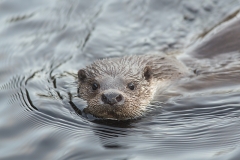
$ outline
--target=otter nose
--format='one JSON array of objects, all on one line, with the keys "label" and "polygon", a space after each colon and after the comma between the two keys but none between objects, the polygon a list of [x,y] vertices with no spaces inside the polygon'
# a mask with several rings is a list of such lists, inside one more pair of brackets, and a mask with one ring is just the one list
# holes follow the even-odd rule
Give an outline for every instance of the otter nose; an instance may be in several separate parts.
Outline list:
[{"label": "otter nose", "polygon": [[102,95],[102,101],[106,104],[108,104],[113,105],[119,103],[124,102],[124,99],[122,95],[118,93],[105,93],[103,94]]}]

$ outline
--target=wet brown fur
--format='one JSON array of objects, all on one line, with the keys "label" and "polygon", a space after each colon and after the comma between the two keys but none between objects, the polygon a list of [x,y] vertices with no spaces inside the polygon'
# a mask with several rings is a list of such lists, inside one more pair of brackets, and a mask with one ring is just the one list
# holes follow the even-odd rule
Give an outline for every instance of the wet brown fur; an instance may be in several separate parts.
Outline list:
[{"label": "wet brown fur", "polygon": [[[125,56],[127,57],[98,60],[93,63],[85,68],[79,71],[79,95],[82,99],[86,100],[88,105],[85,111],[97,117],[109,119],[115,119],[119,120],[130,119],[135,118],[141,116],[153,97],[156,89],[161,90],[165,88],[170,82],[180,77],[187,72],[186,67],[173,57],[164,55],[142,55],[140,56]],[[111,106],[112,105],[101,103],[101,97],[102,93],[107,90],[112,90],[116,91],[123,96],[125,100],[124,104]],[[136,87],[134,90],[130,90],[127,86],[130,82],[134,83]],[[91,87],[93,83],[97,83],[99,86],[99,90],[98,88],[95,92]],[[148,75],[144,75],[146,68],[148,71]]]}]

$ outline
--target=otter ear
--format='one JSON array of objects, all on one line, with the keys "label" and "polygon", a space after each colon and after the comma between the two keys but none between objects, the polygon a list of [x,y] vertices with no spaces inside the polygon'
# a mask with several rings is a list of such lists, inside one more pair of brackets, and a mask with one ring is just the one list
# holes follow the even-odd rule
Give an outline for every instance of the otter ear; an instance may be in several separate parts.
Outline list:
[{"label": "otter ear", "polygon": [[84,81],[87,77],[86,75],[86,71],[82,69],[78,71],[78,78],[80,81]]},{"label": "otter ear", "polygon": [[146,80],[149,81],[152,77],[153,73],[152,75],[152,69],[148,66],[147,65],[144,69],[144,74],[143,74]]}]

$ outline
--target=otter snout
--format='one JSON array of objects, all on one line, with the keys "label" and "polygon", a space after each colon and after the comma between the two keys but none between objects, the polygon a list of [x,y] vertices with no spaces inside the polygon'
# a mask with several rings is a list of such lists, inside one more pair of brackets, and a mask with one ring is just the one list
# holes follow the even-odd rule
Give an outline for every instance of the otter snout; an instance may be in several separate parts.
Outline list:
[{"label": "otter snout", "polygon": [[124,104],[124,96],[120,93],[116,91],[107,91],[103,93],[102,93],[101,97],[101,101],[105,104],[114,105],[120,105]]}]

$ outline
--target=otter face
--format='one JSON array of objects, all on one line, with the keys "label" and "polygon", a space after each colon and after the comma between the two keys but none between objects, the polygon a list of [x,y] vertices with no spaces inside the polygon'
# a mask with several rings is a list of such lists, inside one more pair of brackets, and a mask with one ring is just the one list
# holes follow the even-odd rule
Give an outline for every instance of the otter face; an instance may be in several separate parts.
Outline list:
[{"label": "otter face", "polygon": [[[152,70],[149,66],[139,67],[131,68],[131,66],[124,66],[121,64],[114,63],[107,67],[105,61],[99,61],[87,67],[78,71],[79,85],[79,96],[83,99],[87,101],[88,106],[84,111],[93,115],[100,118],[122,120],[135,118],[141,116],[146,107],[149,103],[152,98],[154,89],[151,87],[153,82]],[[107,64],[110,63],[108,59]]]}]

